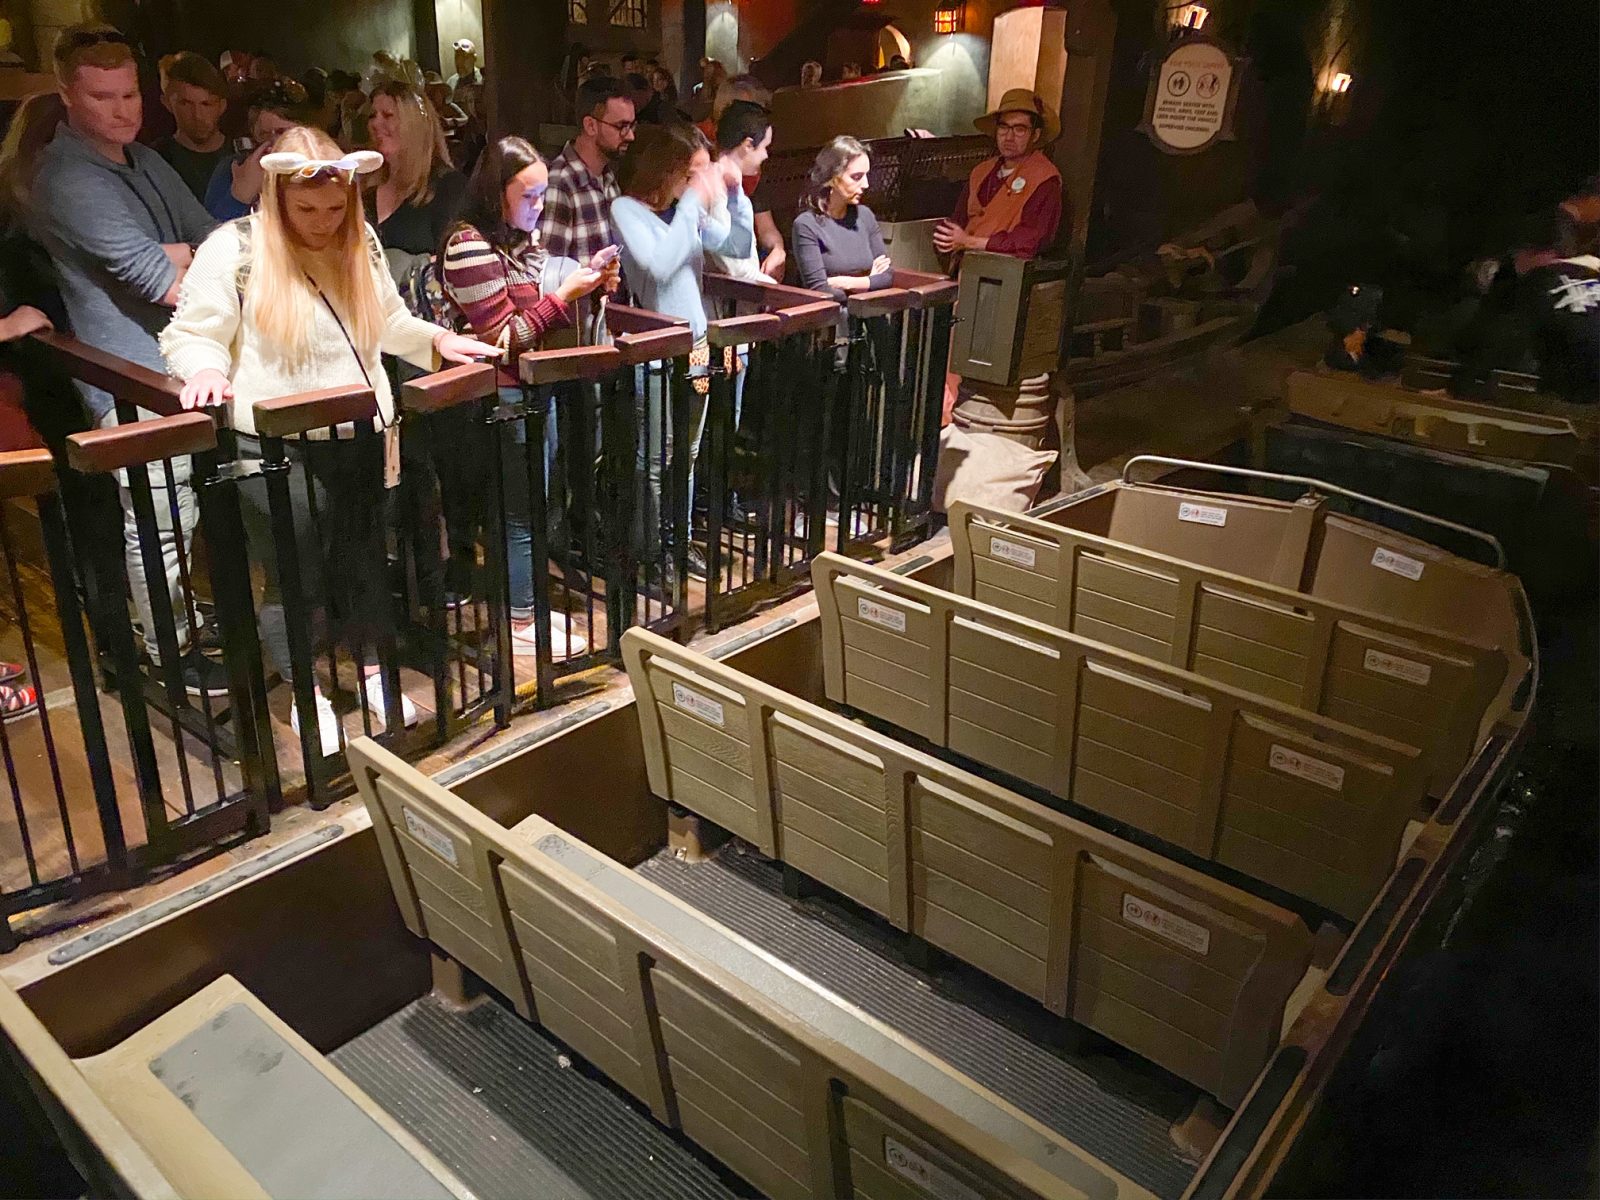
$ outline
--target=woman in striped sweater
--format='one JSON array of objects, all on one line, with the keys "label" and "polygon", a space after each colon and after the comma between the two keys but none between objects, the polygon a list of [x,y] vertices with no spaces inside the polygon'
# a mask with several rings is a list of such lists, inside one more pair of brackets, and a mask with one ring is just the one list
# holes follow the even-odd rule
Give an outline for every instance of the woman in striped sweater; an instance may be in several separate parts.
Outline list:
[{"label": "woman in striped sweater", "polygon": [[[522,401],[517,364],[521,353],[538,348],[546,333],[572,325],[574,302],[603,286],[616,287],[615,247],[585,265],[544,255],[536,234],[549,177],[545,162],[526,140],[512,136],[493,142],[482,152],[470,182],[463,217],[449,229],[439,258],[443,291],[461,313],[474,336],[501,348],[499,379],[502,402],[514,404]],[[517,420],[503,427],[501,448],[506,500],[505,522],[514,654],[535,654],[531,507],[525,453],[526,423]],[[587,652],[587,641],[571,630],[565,614],[552,611],[550,637],[554,659],[573,657]],[[547,487],[554,459],[556,424],[547,420],[543,459]]]}]

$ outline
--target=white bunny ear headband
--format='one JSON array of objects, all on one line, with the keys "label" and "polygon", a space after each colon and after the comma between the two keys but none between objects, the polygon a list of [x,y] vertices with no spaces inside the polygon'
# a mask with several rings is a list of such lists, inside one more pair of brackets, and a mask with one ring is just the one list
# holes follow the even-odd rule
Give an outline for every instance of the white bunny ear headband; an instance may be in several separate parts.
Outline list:
[{"label": "white bunny ear headband", "polygon": [[294,152],[274,152],[261,158],[261,167],[269,173],[288,176],[298,180],[308,180],[323,174],[334,173],[349,175],[364,175],[379,170],[385,161],[379,152],[370,150],[356,150],[338,159],[313,159]]}]

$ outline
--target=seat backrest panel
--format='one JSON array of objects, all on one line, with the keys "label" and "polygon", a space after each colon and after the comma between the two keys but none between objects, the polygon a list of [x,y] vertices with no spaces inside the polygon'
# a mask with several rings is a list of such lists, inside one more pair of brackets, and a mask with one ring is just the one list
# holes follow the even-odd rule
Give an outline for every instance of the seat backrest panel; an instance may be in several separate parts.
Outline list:
[{"label": "seat backrest panel", "polygon": [[[895,706],[880,706],[881,692],[857,686],[866,670],[836,617],[848,600],[868,588],[883,619],[894,620],[899,607],[932,616],[918,625],[932,640],[919,650],[930,686],[920,699],[929,716],[920,733],[942,747],[1014,776],[1064,800],[1132,825],[1204,858],[1240,867],[1255,877],[1352,918],[1360,914],[1392,870],[1405,823],[1422,808],[1425,762],[1417,749],[1245,691],[954,595],[864,564],[825,554],[812,569],[823,627],[827,697],[893,723]],[[1307,844],[1339,804],[1361,814],[1350,830],[1361,846],[1335,870],[1313,872],[1302,859]],[[1284,782],[1315,777],[1324,786],[1282,794]],[[1255,734],[1270,729],[1270,744]]]},{"label": "seat backrest panel", "polygon": [[[1269,903],[1117,838],[644,631],[628,631],[622,647],[641,713],[653,789],[677,803],[672,774],[651,750],[649,709],[675,702],[654,680],[691,678],[738,695],[763,728],[769,764],[784,758],[773,747],[805,745],[810,769],[831,773],[831,801],[851,823],[799,813],[812,837],[795,838],[779,769],[768,792],[754,800],[773,809],[779,857],[913,933],[1064,1015],[1072,1015],[1221,1096],[1234,1096],[1251,1081],[1275,1042],[1283,1004],[1304,968],[1310,938],[1302,921]],[[1143,904],[1107,917],[1148,934],[1152,920],[1162,936],[1102,937],[1087,904],[1089,880],[1112,871]],[[869,843],[882,867],[881,892],[848,891],[856,876],[839,872],[838,861]],[[1130,980],[1157,980],[1135,998],[1143,1017],[1127,1017]]]},{"label": "seat backrest panel", "polygon": [[[957,594],[1036,620],[1041,603],[987,582],[994,564],[1033,576],[1036,594],[1054,594],[1053,610],[1044,623],[1416,746],[1423,752],[1430,795],[1443,795],[1478,744],[1481,723],[1506,677],[1508,656],[1501,647],[1462,635],[1461,630],[1416,622],[1436,611],[1398,607],[1370,611],[1089,535],[1027,517],[957,503],[951,512]],[[1329,518],[1330,538],[1342,539],[1336,518]]]}]

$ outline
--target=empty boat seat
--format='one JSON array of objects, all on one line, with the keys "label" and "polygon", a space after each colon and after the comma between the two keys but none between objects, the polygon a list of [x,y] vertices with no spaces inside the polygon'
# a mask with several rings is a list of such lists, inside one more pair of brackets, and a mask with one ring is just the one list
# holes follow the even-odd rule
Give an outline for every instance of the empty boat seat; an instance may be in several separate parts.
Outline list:
[{"label": "empty boat seat", "polygon": [[1099,486],[1047,507],[1038,514],[1048,522],[1288,588],[1298,587],[1322,503],[1312,500],[1289,502],[1250,496],[1227,496],[1227,519],[1218,520],[1213,499],[1200,499],[1183,489],[1116,483]]},{"label": "empty boat seat", "polygon": [[[1506,677],[1506,657],[1500,649],[1401,618],[1402,609],[1355,608],[1034,518],[959,502],[950,508],[955,593],[1416,746],[1423,751],[1430,795],[1442,796],[1479,743],[1484,716]],[[1228,520],[1227,504],[1212,504],[1213,519]]]},{"label": "empty boat seat", "polygon": [[366,738],[349,746],[350,765],[373,821],[402,916],[413,932],[466,963],[503,964],[507,998],[644,1103],[658,1120],[680,1130],[774,1200],[841,1197],[981,1196],[998,1200],[1152,1200],[1149,1192],[918,1047],[630,870],[533,815],[508,830]]},{"label": "empty boat seat", "polygon": [[[1115,482],[1053,503],[1038,515],[1052,523],[1185,561],[1272,583],[1363,612],[1373,612],[1503,652],[1507,666],[1500,692],[1489,704],[1489,723],[1505,718],[1530,677],[1535,647],[1534,627],[1522,586],[1513,574],[1463,558],[1379,525],[1335,513],[1310,496],[1294,504],[1162,485]],[[1239,547],[1226,531],[1231,527],[1255,528],[1269,511],[1280,526],[1294,525],[1295,535],[1268,533],[1266,554]],[[1281,570],[1276,573],[1262,568],[1270,557]],[[1298,532],[1301,518],[1307,523],[1303,539]],[[1288,552],[1298,546],[1299,558]]]},{"label": "empty boat seat", "polygon": [[75,1061],[76,1068],[181,1196],[207,1200],[213,1197],[364,1200],[371,1197],[414,1197],[420,1200],[447,1200],[472,1196],[434,1156],[310,1045],[231,976],[224,975],[107,1052]]},{"label": "empty boat seat", "polygon": [[[633,628],[622,636],[623,654],[635,692],[653,792],[704,815],[926,941],[1186,1078],[1231,1107],[1238,1103],[1276,1045],[1286,1002],[1309,962],[1310,934],[1299,916],[1036,803],[648,632]],[[707,781],[710,763],[725,767]]]},{"label": "empty boat seat", "polygon": [[1359,916],[1394,869],[1405,824],[1424,801],[1423,763],[1418,749],[843,557],[824,553],[813,563],[813,580],[821,615],[826,696],[1060,797],[1349,918]]}]

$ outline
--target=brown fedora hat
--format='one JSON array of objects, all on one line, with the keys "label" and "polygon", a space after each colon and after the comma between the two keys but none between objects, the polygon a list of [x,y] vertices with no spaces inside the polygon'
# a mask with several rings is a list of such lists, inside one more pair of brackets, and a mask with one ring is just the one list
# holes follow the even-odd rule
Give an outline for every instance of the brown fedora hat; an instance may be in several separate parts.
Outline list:
[{"label": "brown fedora hat", "polygon": [[1040,145],[1051,144],[1060,134],[1060,124],[1057,115],[1037,94],[1024,88],[1013,88],[1007,90],[994,110],[976,119],[973,126],[981,132],[992,134],[1001,114],[1008,112],[1024,112],[1036,114],[1041,118],[1043,133]]}]

